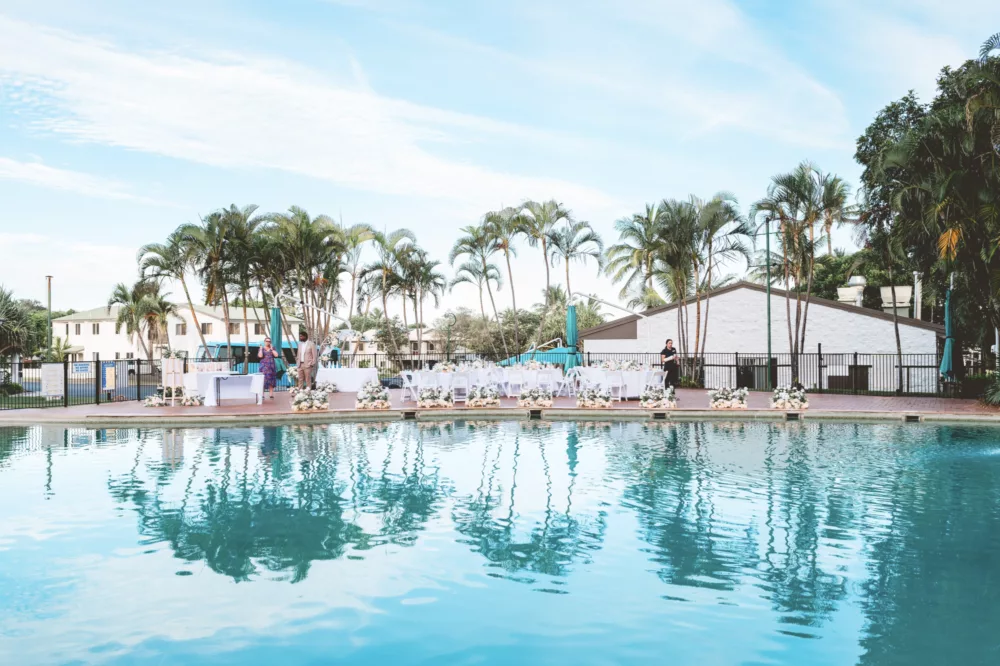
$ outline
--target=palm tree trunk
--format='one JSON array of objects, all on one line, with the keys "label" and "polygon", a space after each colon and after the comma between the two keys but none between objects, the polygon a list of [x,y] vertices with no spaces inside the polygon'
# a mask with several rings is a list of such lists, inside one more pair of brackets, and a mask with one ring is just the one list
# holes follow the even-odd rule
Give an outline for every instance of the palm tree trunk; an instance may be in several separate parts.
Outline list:
[{"label": "palm tree trunk", "polygon": [[194,326],[200,338],[202,349],[207,351],[207,345],[192,301],[183,273],[179,277],[191,313]]},{"label": "palm tree trunk", "polygon": [[893,302],[893,321],[896,345],[897,349],[897,362],[898,380],[897,393],[903,393],[903,368],[901,342],[898,321],[898,315],[895,305],[897,301],[896,296],[895,282],[893,276],[891,258],[887,260],[888,274]]},{"label": "palm tree trunk", "polygon": [[518,312],[516,304],[516,298],[513,280],[512,270],[510,260],[509,248],[505,247],[505,255],[508,271],[508,276],[512,298],[514,317],[515,352],[516,353],[520,353],[521,349],[519,334],[519,321]]},{"label": "palm tree trunk", "polygon": [[489,297],[496,321],[498,325],[498,329],[506,356],[510,356],[509,352],[503,331],[499,318],[492,292],[487,279],[486,286]]},{"label": "palm tree trunk", "polygon": [[806,330],[808,313],[811,300],[811,291],[813,283],[815,263],[815,257],[814,236],[812,227],[810,227],[810,254],[809,271],[807,281],[807,288],[802,325],[800,350],[805,350]]},{"label": "palm tree trunk", "polygon": [[541,244],[543,252],[543,259],[545,264],[546,274],[546,280],[545,303],[546,307],[548,304],[550,281],[549,259],[547,252],[547,243],[544,235],[541,239]]},{"label": "palm tree trunk", "polygon": [[250,357],[249,340],[249,325],[247,307],[247,292],[244,288],[242,295],[243,321],[243,325],[245,336],[244,361],[243,366],[243,374],[248,374],[249,370]]},{"label": "palm tree trunk", "polygon": [[698,361],[698,353],[700,348],[701,336],[701,298],[700,271],[698,267],[698,263],[694,261],[694,278],[696,305],[695,334],[695,339],[694,343],[692,364],[696,373]]},{"label": "palm tree trunk", "polygon": [[351,292],[349,304],[348,315],[348,322],[350,321],[350,317],[354,316],[354,303],[355,297],[356,283],[357,267],[351,274],[352,279],[351,282]]},{"label": "palm tree trunk", "polygon": [[383,306],[383,314],[385,319],[387,332],[392,343],[395,354],[399,355],[399,350],[397,342],[394,335],[392,335],[391,326],[387,306],[387,299],[386,288],[387,276],[384,269],[382,272],[382,285],[381,294]]},{"label": "palm tree trunk", "polygon": [[567,290],[567,303],[571,302],[572,298],[571,299],[572,292],[571,288],[570,279],[569,263],[568,258],[565,263],[565,267]]},{"label": "palm tree trunk", "polygon": [[225,289],[223,289],[223,306],[226,332],[227,350],[227,358],[232,359],[230,324],[230,317],[228,299],[227,293]]}]

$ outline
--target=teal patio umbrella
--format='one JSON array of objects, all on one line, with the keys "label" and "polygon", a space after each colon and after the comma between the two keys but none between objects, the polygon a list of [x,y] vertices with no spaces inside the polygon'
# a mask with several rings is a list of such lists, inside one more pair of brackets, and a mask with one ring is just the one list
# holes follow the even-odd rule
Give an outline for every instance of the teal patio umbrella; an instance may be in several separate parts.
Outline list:
[{"label": "teal patio umbrella", "polygon": [[952,313],[952,289],[949,288],[946,292],[944,311],[945,329],[945,339],[943,353],[939,370],[941,376],[947,380],[951,380],[954,378],[953,357],[953,346],[954,348]]},{"label": "teal patio umbrella", "polygon": [[566,315],[566,345],[569,349],[564,366],[566,371],[577,365],[577,355],[578,333],[576,305],[568,305]]},{"label": "teal patio umbrella", "polygon": [[282,345],[281,311],[278,307],[271,308],[270,335],[273,347],[278,350],[282,362],[278,365],[279,375],[283,377],[283,373],[280,372],[283,368],[285,364],[285,357]]}]

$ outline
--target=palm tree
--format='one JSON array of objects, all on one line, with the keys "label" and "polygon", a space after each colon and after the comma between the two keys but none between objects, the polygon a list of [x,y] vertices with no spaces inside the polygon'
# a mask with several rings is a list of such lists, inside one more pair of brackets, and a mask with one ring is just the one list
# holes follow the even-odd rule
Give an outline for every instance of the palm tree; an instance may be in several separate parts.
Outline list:
[{"label": "palm tree", "polygon": [[14,298],[13,292],[0,286],[0,358],[28,351],[27,347],[30,343],[31,333],[31,327],[28,313],[21,303]]},{"label": "palm tree", "polygon": [[374,239],[374,230],[367,224],[358,224],[346,228],[341,225],[341,235],[344,245],[344,256],[343,263],[345,272],[351,277],[350,298],[348,308],[349,316],[354,314],[354,305],[356,292],[358,288],[358,281],[363,269],[360,259],[364,244]]},{"label": "palm tree", "polygon": [[604,256],[604,244],[600,236],[596,233],[588,222],[587,221],[569,222],[565,226],[551,231],[548,236],[550,257],[553,265],[558,258],[565,264],[566,289],[567,297],[572,298],[569,267],[572,260],[584,262],[590,257],[597,261],[599,271],[603,270]]},{"label": "palm tree", "polygon": [[[452,266],[459,256],[468,256],[471,260],[479,262],[485,274],[491,256],[499,250],[492,241],[487,231],[481,226],[467,226],[460,229],[461,235],[455,241],[449,255],[449,262]],[[498,313],[489,280],[485,280],[485,284],[492,308],[500,333],[501,339],[505,353],[509,357],[509,351],[499,318]]]},{"label": "palm tree", "polygon": [[417,301],[419,305],[419,317],[417,333],[418,337],[418,350],[423,351],[424,310],[423,306],[425,297],[429,296],[433,299],[435,308],[439,306],[440,298],[443,294],[447,285],[447,281],[444,276],[437,268],[441,262],[428,260],[425,252],[420,255],[420,261],[416,262],[414,273],[414,283],[417,289]]},{"label": "palm tree", "polygon": [[181,227],[169,235],[165,243],[155,243],[142,246],[139,251],[138,258],[140,276],[160,282],[166,279],[178,280],[181,284],[189,307],[195,329],[199,335],[202,349],[208,349],[186,281],[186,271],[194,266],[196,259],[196,247],[189,240]]},{"label": "palm tree", "polygon": [[57,336],[53,340],[51,348],[47,350],[44,355],[47,359],[53,362],[64,362],[72,346],[69,341]]},{"label": "palm tree", "polygon": [[[662,238],[664,223],[664,210],[661,204],[646,204],[644,213],[637,213],[629,217],[619,219],[615,224],[620,242],[608,248],[606,255],[606,271],[615,283],[623,282],[619,297],[623,299],[631,292],[639,294],[637,302],[644,302],[646,294],[650,292],[655,293],[653,282],[655,260],[662,247]],[[657,294],[657,300],[662,304],[662,299]]]},{"label": "palm tree", "polygon": [[226,221],[221,211],[216,211],[201,219],[201,224],[184,224],[178,230],[184,238],[183,243],[187,246],[194,265],[205,289],[205,304],[213,306],[222,305],[226,331],[227,358],[232,358],[232,354],[228,300],[229,278],[227,273],[226,258],[227,231]]},{"label": "palm tree", "polygon": [[491,281],[497,285],[501,285],[501,276],[499,268],[494,264],[488,263],[485,270],[481,264],[472,260],[463,262],[457,269],[454,276],[449,285],[449,290],[460,284],[467,284],[474,285],[478,290],[482,318],[484,322],[488,321],[483,298],[483,290],[487,282]]},{"label": "palm tree", "polygon": [[143,334],[144,326],[148,323],[146,317],[146,309],[149,304],[147,297],[150,291],[150,282],[139,280],[131,286],[119,282],[114,288],[107,304],[107,310],[109,315],[114,306],[118,305],[118,310],[115,323],[115,329],[116,335],[124,327],[130,342],[137,338],[143,355],[152,361],[152,350],[147,348]]},{"label": "palm tree", "polygon": [[[380,276],[380,290],[383,313],[387,330],[392,327],[388,312],[388,299],[390,294],[396,287],[396,279],[399,269],[399,259],[402,253],[407,246],[416,244],[416,236],[407,229],[400,229],[389,233],[374,231],[373,238],[378,255],[377,261],[366,266],[362,273],[362,279],[365,275],[374,273]],[[399,354],[399,348],[394,336],[391,336],[395,353]]]},{"label": "palm tree", "polygon": [[140,305],[149,343],[150,361],[154,346],[159,346],[169,348],[170,344],[168,328],[170,317],[177,314],[177,306],[168,300],[165,295],[161,294],[155,282],[144,296]]},{"label": "palm tree", "polygon": [[520,209],[512,207],[506,207],[498,211],[488,212],[484,218],[484,225],[490,239],[503,254],[507,265],[508,280],[511,292],[514,322],[515,349],[518,354],[521,350],[519,319],[510,258],[517,255],[512,243],[515,237],[524,233],[526,221]]},{"label": "palm tree", "polygon": [[520,208],[521,231],[526,236],[531,247],[541,246],[546,273],[545,295],[548,296],[551,283],[549,269],[549,254],[548,249],[549,235],[555,228],[560,221],[572,222],[571,212],[554,200],[541,203],[529,200],[523,203]]},{"label": "palm tree", "polygon": [[227,243],[225,247],[224,258],[228,274],[231,276],[240,295],[243,314],[244,346],[243,374],[248,373],[250,360],[248,301],[255,274],[255,265],[260,260],[256,252],[259,248],[255,238],[258,232],[265,224],[265,218],[255,215],[257,205],[249,205],[239,209],[235,204],[221,211],[227,232]]}]

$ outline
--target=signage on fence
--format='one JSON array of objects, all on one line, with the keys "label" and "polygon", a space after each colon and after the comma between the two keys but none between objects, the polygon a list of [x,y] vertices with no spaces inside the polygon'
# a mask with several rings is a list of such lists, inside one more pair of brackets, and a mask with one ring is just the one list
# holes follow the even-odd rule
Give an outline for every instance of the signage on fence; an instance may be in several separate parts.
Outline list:
[{"label": "signage on fence", "polygon": [[101,388],[105,391],[112,391],[116,389],[116,361],[104,361],[101,365]]},{"label": "signage on fence", "polygon": [[65,396],[65,390],[64,363],[43,363],[41,366],[41,392],[43,396],[52,398]]},{"label": "signage on fence", "polygon": [[71,364],[71,370],[72,374],[88,374],[90,371],[90,362],[75,362]]}]

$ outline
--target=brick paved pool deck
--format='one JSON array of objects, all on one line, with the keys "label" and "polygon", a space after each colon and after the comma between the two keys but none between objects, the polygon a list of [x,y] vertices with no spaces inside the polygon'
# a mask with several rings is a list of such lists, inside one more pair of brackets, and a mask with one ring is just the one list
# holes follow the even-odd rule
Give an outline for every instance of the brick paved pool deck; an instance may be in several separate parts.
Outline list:
[{"label": "brick paved pool deck", "polygon": [[[399,390],[391,392],[392,411],[375,412],[354,410],[354,393],[341,393],[331,396],[329,412],[293,413],[288,393],[276,393],[274,400],[266,399],[263,405],[236,401],[216,407],[172,407],[148,408],[135,401],[97,405],[82,405],[65,408],[25,409],[0,412],[0,425],[53,424],[159,424],[252,423],[274,421],[324,421],[417,418],[525,418],[530,414],[526,408],[518,408],[514,399],[504,399],[500,409],[474,410],[460,405],[450,410],[418,410],[414,402],[403,402]],[[949,421],[1000,422],[1000,409],[986,406],[973,400],[926,397],[867,396],[824,394],[810,394],[810,409],[798,415],[804,420],[840,419],[851,420],[903,420],[907,417],[924,421]],[[769,409],[769,393],[751,392],[747,410],[711,411],[705,390],[683,389],[677,392],[679,409],[666,411],[665,419],[758,419],[785,420],[787,412]],[[653,418],[652,410],[643,410],[637,401],[617,402],[612,410],[583,410],[576,407],[574,398],[557,398],[552,408],[542,410],[543,418]]]}]

